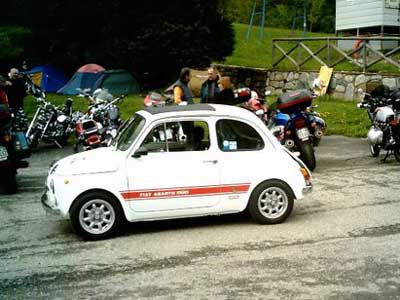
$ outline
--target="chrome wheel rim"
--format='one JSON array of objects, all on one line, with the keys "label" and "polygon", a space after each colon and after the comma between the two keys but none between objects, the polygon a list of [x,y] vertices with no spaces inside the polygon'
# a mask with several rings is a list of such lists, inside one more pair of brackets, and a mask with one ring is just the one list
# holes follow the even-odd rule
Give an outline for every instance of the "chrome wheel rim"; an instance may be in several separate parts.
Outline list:
[{"label": "chrome wheel rim", "polygon": [[80,210],[79,217],[79,221],[82,228],[87,232],[93,234],[101,234],[106,232],[111,229],[115,222],[115,211],[111,204],[104,200],[100,199],[94,199],[84,204]]},{"label": "chrome wheel rim", "polygon": [[264,190],[260,195],[258,199],[258,207],[261,214],[265,217],[269,219],[275,219],[280,217],[286,213],[289,204],[288,197],[284,190],[280,188],[276,187],[271,187]]}]

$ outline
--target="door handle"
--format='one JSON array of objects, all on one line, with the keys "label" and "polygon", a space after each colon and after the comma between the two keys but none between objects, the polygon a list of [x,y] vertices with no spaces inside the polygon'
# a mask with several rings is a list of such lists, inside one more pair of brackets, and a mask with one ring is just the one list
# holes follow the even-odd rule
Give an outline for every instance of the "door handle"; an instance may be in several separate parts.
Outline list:
[{"label": "door handle", "polygon": [[204,163],[208,163],[217,164],[218,162],[218,160],[206,160],[202,162]]}]

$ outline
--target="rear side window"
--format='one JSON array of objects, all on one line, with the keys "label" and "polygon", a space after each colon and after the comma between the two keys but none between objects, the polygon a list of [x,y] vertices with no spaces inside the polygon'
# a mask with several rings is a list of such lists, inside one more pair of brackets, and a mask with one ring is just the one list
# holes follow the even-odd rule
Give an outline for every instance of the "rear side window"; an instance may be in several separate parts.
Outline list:
[{"label": "rear side window", "polygon": [[216,122],[216,126],[218,145],[221,150],[230,152],[235,151],[251,151],[260,150],[264,148],[264,142],[262,138],[255,129],[251,126],[247,124],[240,121],[234,120],[223,119]]},{"label": "rear side window", "polygon": [[150,152],[167,152],[190,151],[205,151],[209,149],[210,145],[208,125],[205,121],[181,121],[179,122],[172,122],[162,123],[154,127],[144,141],[142,145],[144,147]]}]

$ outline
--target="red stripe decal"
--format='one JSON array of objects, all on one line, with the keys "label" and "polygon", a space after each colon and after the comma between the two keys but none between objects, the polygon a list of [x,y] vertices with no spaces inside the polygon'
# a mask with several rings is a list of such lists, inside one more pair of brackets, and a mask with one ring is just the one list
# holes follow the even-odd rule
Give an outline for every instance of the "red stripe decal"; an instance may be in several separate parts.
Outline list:
[{"label": "red stripe decal", "polygon": [[230,194],[234,194],[245,193],[249,190],[250,184],[238,184],[234,185],[209,186],[201,187],[175,188],[162,189],[154,190],[139,190],[125,191],[121,192],[122,197],[127,201],[138,200],[149,200],[170,198],[187,197],[211,196],[215,195]]}]

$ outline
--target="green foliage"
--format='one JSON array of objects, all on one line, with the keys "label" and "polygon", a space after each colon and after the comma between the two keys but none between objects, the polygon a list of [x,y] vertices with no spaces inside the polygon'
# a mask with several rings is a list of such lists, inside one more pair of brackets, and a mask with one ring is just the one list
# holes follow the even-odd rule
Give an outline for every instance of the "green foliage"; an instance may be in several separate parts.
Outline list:
[{"label": "green foliage", "polygon": [[[24,54],[24,46],[29,42],[30,31],[22,27],[5,26],[0,28],[0,65],[5,69],[9,68],[19,60]],[[5,71],[4,69],[0,71]]]},{"label": "green foliage", "polygon": [[[297,29],[303,29],[304,4],[306,3],[307,26],[307,30],[313,32],[320,32],[333,33],[335,29],[335,8],[336,0],[266,0],[266,24],[268,27],[283,28],[291,28],[295,17],[295,24]],[[224,16],[236,23],[248,24],[255,0],[219,0],[220,10],[223,11]],[[261,0],[258,0],[257,12],[261,10]],[[260,24],[258,17],[253,24]]]},{"label": "green foliage", "polygon": [[[234,33],[231,23],[219,13],[216,0],[184,0],[174,1],[150,0],[139,3],[134,1],[82,0],[61,1],[57,0],[44,0],[33,3],[29,0],[20,0],[15,4],[5,3],[11,11],[10,15],[18,15],[15,19],[10,16],[9,21],[28,26],[32,31],[32,43],[28,49],[30,57],[37,57],[43,62],[50,62],[64,70],[72,72],[84,63],[95,62],[109,68],[127,68],[140,74],[147,73],[160,78],[176,77],[179,69],[184,66],[193,66],[206,65],[215,60],[222,60],[233,52]],[[22,18],[26,12],[26,6],[30,8],[29,14]],[[19,16],[19,8],[24,8]]]}]

